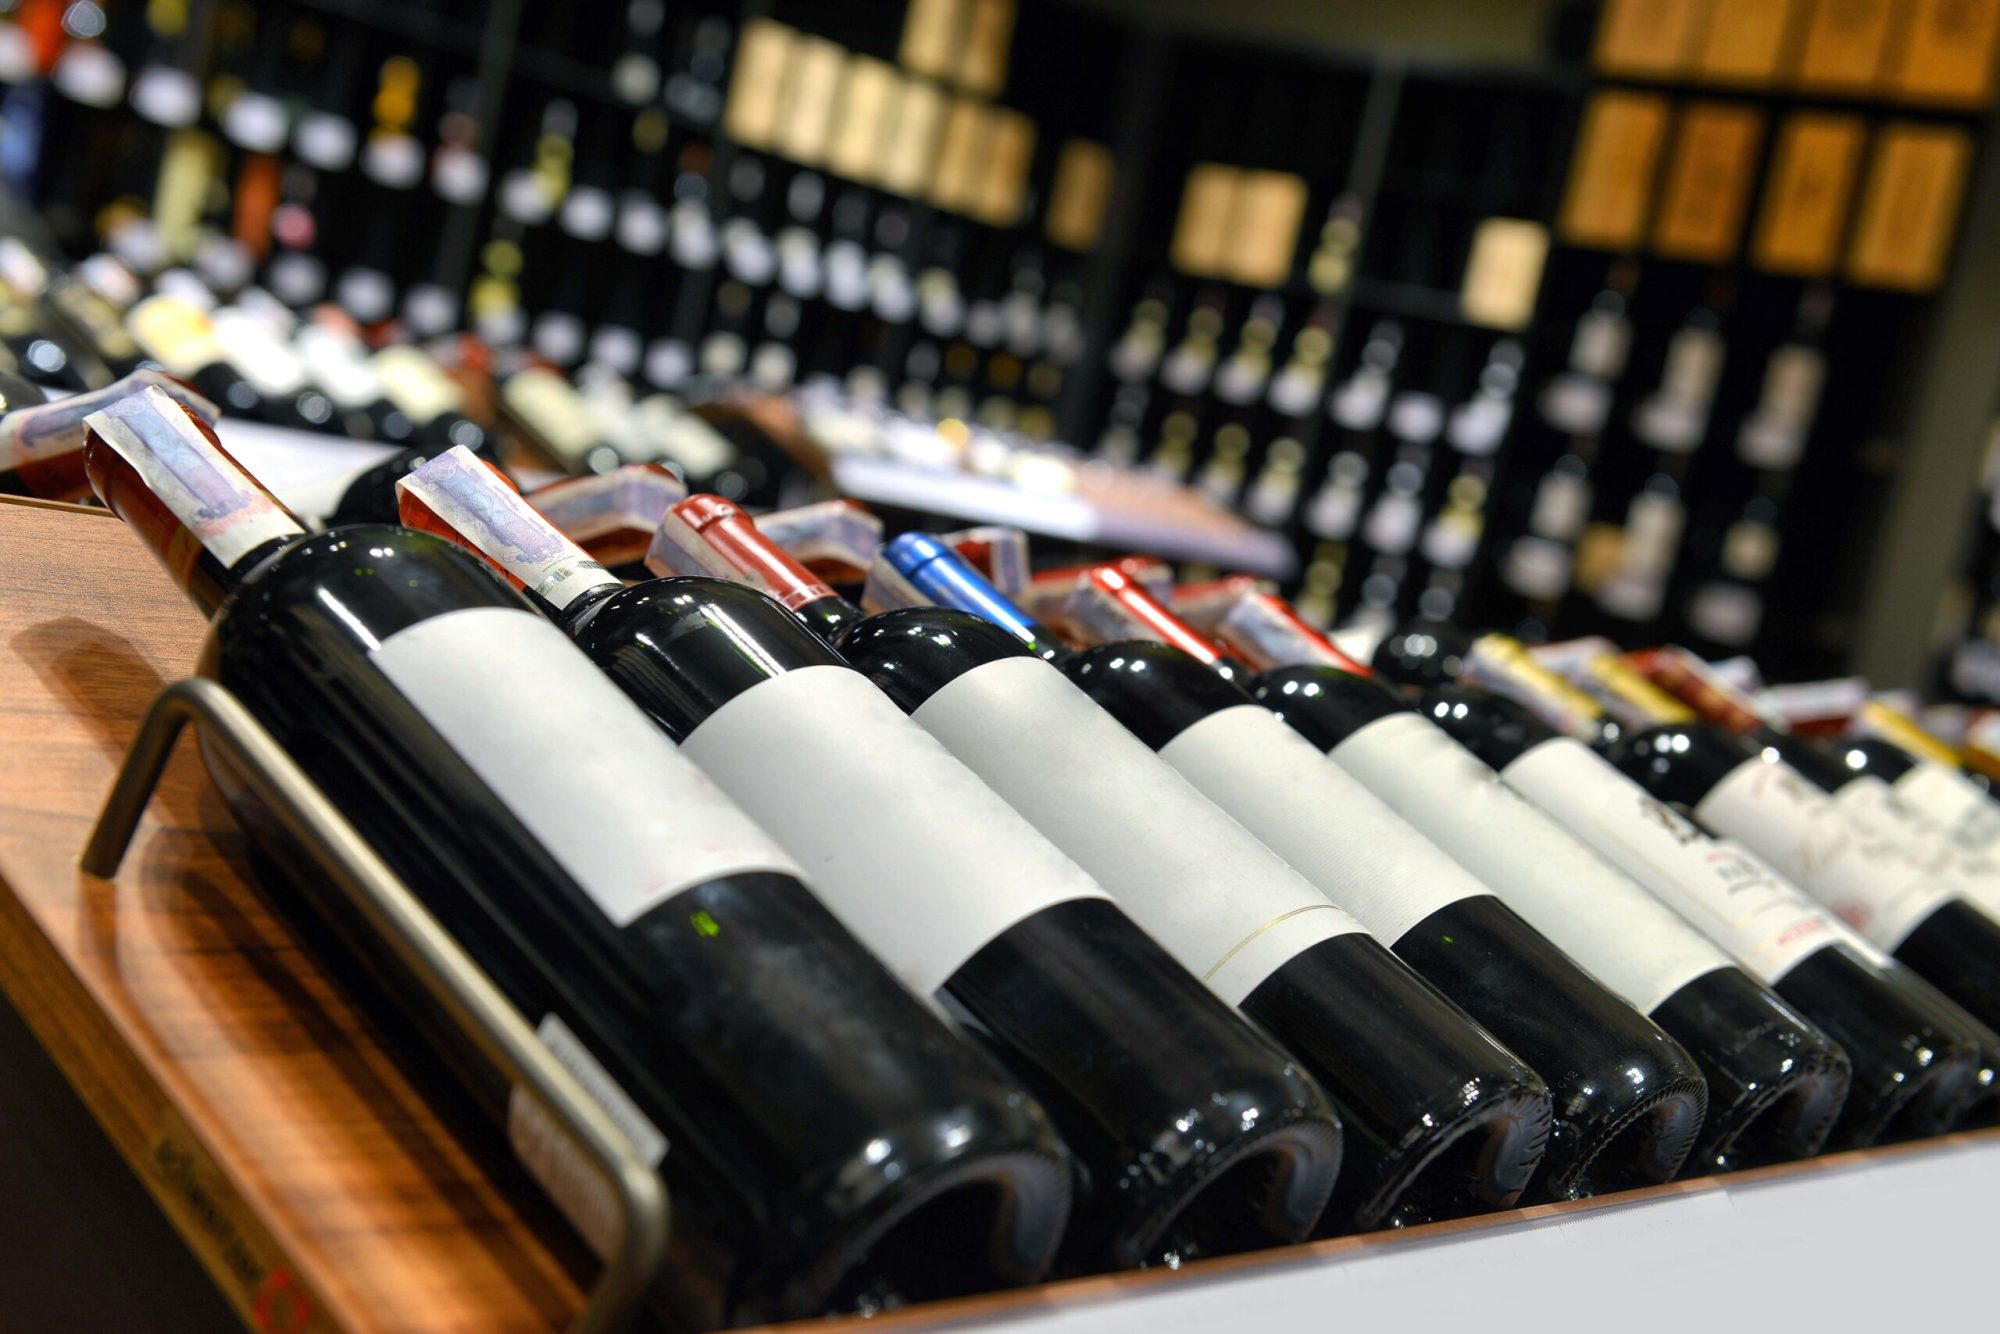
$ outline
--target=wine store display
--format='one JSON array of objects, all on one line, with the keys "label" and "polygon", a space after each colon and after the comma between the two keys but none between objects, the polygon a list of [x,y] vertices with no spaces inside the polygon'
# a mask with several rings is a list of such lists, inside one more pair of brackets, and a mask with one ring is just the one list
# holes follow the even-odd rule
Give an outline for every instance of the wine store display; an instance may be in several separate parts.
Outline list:
[{"label": "wine store display", "polygon": [[[205,646],[174,667],[251,717],[526,1023],[671,1195],[669,1242],[639,1320],[690,1331],[846,1316],[1138,1271],[1546,1209],[2000,1126],[2000,658],[1990,518],[1936,680],[1947,705],[1836,673],[1866,662],[1861,590],[1914,426],[1947,420],[1919,383],[1958,324],[1955,254],[1975,246],[2000,4],[1623,1],[1553,7],[1532,65],[1351,53],[1201,35],[1181,16],[1047,0],[528,5],[449,0],[23,0],[0,4],[0,515],[65,513],[157,558]],[[530,1091],[510,1085],[314,860],[300,822],[229,733],[204,731],[199,783],[219,793],[264,906],[341,991],[579,1291],[625,1253],[619,1194]],[[200,1163],[167,1213],[261,1266],[265,1239],[229,1202],[242,1165]],[[3,626],[0,640],[80,701],[102,653]],[[146,857],[146,906],[172,905],[196,872]]]}]

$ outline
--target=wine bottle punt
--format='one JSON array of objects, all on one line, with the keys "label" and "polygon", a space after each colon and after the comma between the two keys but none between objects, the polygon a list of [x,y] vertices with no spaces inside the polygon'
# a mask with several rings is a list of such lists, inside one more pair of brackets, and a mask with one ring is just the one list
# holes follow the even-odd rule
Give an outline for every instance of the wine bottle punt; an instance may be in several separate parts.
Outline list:
[{"label": "wine bottle punt", "polygon": [[1047,662],[1055,641],[942,542],[924,534],[906,534],[887,544],[868,577],[866,608],[897,607],[857,623],[840,641],[844,655],[1099,881],[1128,912],[1217,993],[1261,1023],[1319,1079],[1341,1110],[1347,1145],[1342,1180],[1322,1230],[1411,1225],[1511,1203],[1523,1192],[1547,1141],[1550,1113],[1546,1086],[1499,1043],[1110,716]]},{"label": "wine bottle punt", "polygon": [[[1099,642],[1064,665],[1073,680],[1213,800],[1355,916],[1420,974],[1474,1017],[1542,1076],[1555,1098],[1554,1131],[1535,1193],[1554,1198],[1573,1198],[1673,1177],[1695,1146],[1704,1114],[1705,1086],[1693,1058],[1668,1035],[1583,970],[1477,878],[1404,820],[1303,729],[1295,706],[1281,717],[1215,669],[1222,658],[1122,573],[1102,567],[1086,575],[1068,609],[1067,624]],[[1131,638],[1173,627],[1174,645]]]},{"label": "wine bottle punt", "polygon": [[[912,997],[803,887],[795,862],[681,755],[532,607],[450,543],[397,527],[360,525],[309,535],[173,400],[151,387],[92,414],[85,459],[94,491],[150,545],[213,627],[202,668],[237,695],[539,1031],[667,1180],[675,1202],[669,1273],[658,1296],[670,1317],[697,1328],[809,1315],[1036,1280],[1053,1258],[1070,1196],[1061,1145],[1035,1102]],[[477,1072],[421,1008],[408,1014],[506,1130],[517,1153],[593,1245],[606,1246],[615,1220],[595,1178],[566,1168],[565,1145],[528,1102]],[[210,766],[270,866],[307,864],[214,757]],[[347,925],[329,900],[319,900],[337,930]]]},{"label": "wine bottle punt", "polygon": [[[1503,779],[1694,924],[1840,1045],[1854,1071],[1848,1100],[1828,1143],[1841,1149],[1938,1133],[1953,1126],[1967,1100],[1992,1086],[1992,1069],[1979,1053],[1987,1040],[1975,1022],[1910,971],[1883,954],[1756,853],[1731,837],[1711,837],[1683,814],[1712,780],[1754,757],[1740,742],[1706,724],[1691,723],[1628,731],[1595,700],[1538,665],[1518,642],[1499,635],[1470,636],[1451,627],[1427,622],[1404,627],[1379,646],[1374,665],[1379,675],[1441,690],[1456,678],[1476,683],[1525,708],[1546,732],[1492,710],[1433,709],[1432,717],[1491,761],[1500,759]],[[1578,760],[1545,739],[1550,733],[1618,751],[1630,746],[1652,758],[1637,768],[1604,762],[1590,782],[1559,781]]]},{"label": "wine bottle punt", "polygon": [[[1064,1263],[1073,1267],[1129,1266],[1295,1240],[1310,1233],[1337,1178],[1341,1141],[1337,1116],[1309,1075],[1135,926],[1084,873],[806,627],[858,619],[794,589],[790,609],[756,588],[715,578],[666,578],[623,588],[474,460],[448,453],[403,481],[406,520],[451,532],[520,581],[624,691],[814,873],[813,886],[837,916],[919,996],[933,997],[998,1055],[1048,1108],[1076,1156],[1080,1192]],[[669,510],[647,561],[651,568],[733,569],[719,543],[751,521],[719,496],[694,496]]]}]

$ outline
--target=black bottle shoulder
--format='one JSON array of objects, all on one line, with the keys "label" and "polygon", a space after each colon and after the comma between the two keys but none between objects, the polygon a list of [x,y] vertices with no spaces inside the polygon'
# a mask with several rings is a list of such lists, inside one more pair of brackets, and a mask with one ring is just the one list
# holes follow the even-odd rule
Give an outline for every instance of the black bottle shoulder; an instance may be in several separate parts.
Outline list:
[{"label": "black bottle shoulder", "polygon": [[226,642],[255,628],[283,624],[314,638],[329,634],[358,640],[368,649],[410,625],[448,612],[483,607],[531,610],[527,601],[472,555],[431,534],[385,524],[362,524],[332,528],[287,546],[249,571],[218,613],[218,635]]},{"label": "black bottle shoulder", "polygon": [[1864,736],[1824,742],[1824,746],[1847,771],[1854,775],[1868,774],[1893,784],[1917,767],[1917,759],[1901,747],[1881,737]]},{"label": "black bottle shoulder", "polygon": [[1387,686],[1368,678],[1327,665],[1279,667],[1258,677],[1251,688],[1254,697],[1322,750],[1330,750],[1367,725],[1411,708]]},{"label": "black bottle shoulder", "polygon": [[936,692],[968,672],[995,661],[1039,656],[1001,628],[971,613],[939,607],[909,607],[876,614],[851,626],[838,642],[841,655],[858,670],[867,675],[906,712],[913,712]]},{"label": "black bottle shoulder", "polygon": [[762,592],[730,581],[693,576],[653,580],[626,588],[594,605],[572,630],[577,644],[679,741],[730,699],[760,683],[790,671],[816,666],[846,666],[846,662],[779,603]]},{"label": "black bottle shoulder", "polygon": [[1698,723],[1665,724],[1625,735],[1605,749],[1606,758],[1661,800],[1691,808],[1697,804],[1726,776],[1758,753],[1750,744],[1711,724]]},{"label": "black bottle shoulder", "polygon": [[1557,733],[1514,702],[1472,687],[1449,685],[1423,691],[1418,704],[1418,710],[1496,771],[1504,768],[1532,748],[1557,737]]},{"label": "black bottle shoulder", "polygon": [[1125,641],[1096,646],[1071,656],[1059,668],[1096,702],[1157,751],[1199,720],[1225,709],[1252,702],[1243,688],[1173,646],[1147,641]]}]

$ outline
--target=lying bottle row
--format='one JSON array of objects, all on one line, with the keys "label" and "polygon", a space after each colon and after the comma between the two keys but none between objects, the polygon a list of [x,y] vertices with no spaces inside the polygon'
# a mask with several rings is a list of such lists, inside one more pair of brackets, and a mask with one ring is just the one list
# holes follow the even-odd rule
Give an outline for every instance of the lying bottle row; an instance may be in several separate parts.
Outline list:
[{"label": "lying bottle row", "polygon": [[[662,1303],[699,1326],[882,1307],[1064,1273],[1149,1264],[1593,1193],[1990,1122],[2000,1110],[2000,930],[1976,903],[1995,881],[1979,857],[1946,850],[1935,799],[1849,800],[1837,766],[1797,769],[1658,700],[1658,724],[1610,723],[1592,700],[1505,644],[1416,628],[1387,642],[1372,675],[1247,581],[1162,589],[1145,561],[1030,575],[1018,534],[880,537],[851,506],[830,525],[766,520],[650,473],[646,578],[629,585],[550,521],[605,518],[571,491],[533,503],[463,446],[434,455],[396,481],[400,520],[309,529],[222,449],[198,404],[144,382],[94,401],[77,445],[91,489],[144,539],[213,626],[205,668],[239,696],[585,1080],[674,1191],[677,1223]],[[606,1245],[604,1210],[501,1088],[480,1090],[523,1158],[589,1241]],[[239,781],[216,770],[279,899],[331,913]],[[1562,702],[1563,736],[1526,710],[1450,679],[1491,658],[1508,692]],[[779,543],[866,582],[857,607]]]}]

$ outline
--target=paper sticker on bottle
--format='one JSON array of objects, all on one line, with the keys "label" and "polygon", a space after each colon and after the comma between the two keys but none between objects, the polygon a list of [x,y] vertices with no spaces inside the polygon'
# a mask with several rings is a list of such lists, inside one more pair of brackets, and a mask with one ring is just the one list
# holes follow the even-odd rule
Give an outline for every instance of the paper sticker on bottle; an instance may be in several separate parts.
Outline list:
[{"label": "paper sticker on bottle", "polygon": [[[1731,961],[1723,952],[1655,898],[1509,789],[1495,772],[1428,718],[1405,712],[1369,723],[1337,745],[1329,754],[1415,828],[1482,881],[1520,915],[1640,1011],[1648,1013],[1686,983]],[[1573,753],[1589,753],[1572,741]]]},{"label": "paper sticker on bottle", "polygon": [[54,402],[15,409],[0,417],[0,473],[16,472],[29,494],[61,500],[89,489],[82,470],[81,452],[87,435],[86,418],[106,404],[154,385],[213,425],[220,415],[214,403],[172,378],[152,369],[141,369],[103,389],[71,395]]},{"label": "paper sticker on bottle", "polygon": [[[615,1255],[621,1221],[617,1196],[593,1160],[533,1095],[516,1085],[510,1092],[507,1119],[509,1141],[523,1165],[541,1184],[600,1257]],[[657,1168],[670,1147],[666,1138],[570,1028],[552,1012],[538,1024],[535,1035],[613,1123],[647,1166]]]},{"label": "paper sticker on bottle", "polygon": [[1830,912],[1739,843],[1712,838],[1576,741],[1563,738],[1546,742],[1519,756],[1502,771],[1503,780],[1691,923],[1768,985],[1776,985],[1797,963],[1829,944],[1846,943],[1874,959],[1877,952]]},{"label": "paper sticker on bottle", "polygon": [[1106,896],[1101,888],[871,683],[850,668],[823,665],[783,673],[735,696],[693,730],[681,747],[811,869],[807,881],[834,914],[917,994],[930,997],[978,950],[1023,919],[1060,902]]},{"label": "paper sticker on bottle", "polygon": [[145,485],[226,569],[247,554],[274,540],[304,535],[304,530],[288,512],[225,457],[189,417],[187,410],[157,387],[151,387],[111,402],[86,418],[89,426],[138,473]]},{"label": "paper sticker on bottle", "polygon": [[1159,754],[1197,789],[1243,825],[1376,936],[1391,945],[1431,914],[1462,899],[1490,893],[1489,888],[1431,844],[1344,770],[1265,708],[1248,704],[1221,710],[1183,730]]},{"label": "paper sticker on bottle", "polygon": [[1218,808],[1056,670],[1039,658],[1021,657],[986,663],[944,686],[914,712],[913,717],[1091,875],[1176,959],[1234,1005],[1290,959],[1319,942],[1363,927]]},{"label": "paper sticker on bottle", "polygon": [[795,861],[710,781],[551,623],[526,609],[481,607],[459,610],[418,622],[391,635],[373,654],[373,662],[615,925],[626,926],[682,891],[730,875],[765,873],[803,876]]},{"label": "paper sticker on bottle", "polygon": [[620,585],[619,580],[539,514],[495,472],[463,446],[455,446],[396,482],[404,522],[444,532],[494,561],[525,588],[561,611],[587,590]]},{"label": "paper sticker on bottle", "polygon": [[1826,796],[1788,766],[1756,759],[1743,762],[1706,794],[1693,810],[1697,820],[1716,833],[1740,840],[1882,949],[1893,951],[1910,931],[1952,895],[1950,890],[1910,861],[1871,827],[1852,821]]}]

